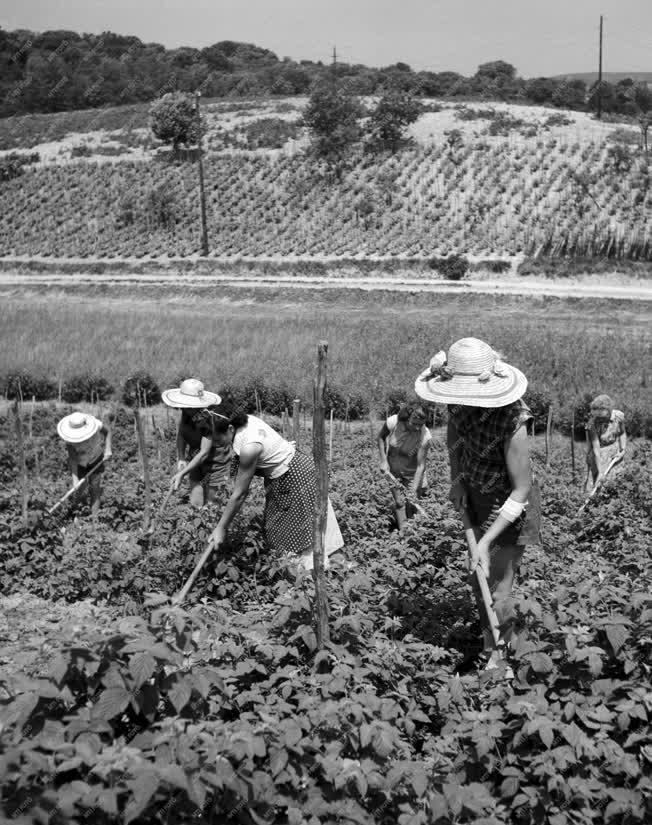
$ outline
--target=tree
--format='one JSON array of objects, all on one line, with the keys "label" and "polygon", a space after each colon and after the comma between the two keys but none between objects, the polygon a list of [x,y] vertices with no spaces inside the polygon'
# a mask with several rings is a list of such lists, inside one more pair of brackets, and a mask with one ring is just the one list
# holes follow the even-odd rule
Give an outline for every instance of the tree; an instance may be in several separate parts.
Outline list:
[{"label": "tree", "polygon": [[552,100],[553,104],[558,108],[577,109],[583,109],[585,105],[587,88],[585,82],[579,78],[574,80],[564,80],[558,85],[553,93]]},{"label": "tree", "polygon": [[410,93],[395,89],[387,92],[382,96],[372,113],[370,119],[370,144],[372,148],[387,149],[394,153],[405,138],[405,131],[410,124],[417,120],[422,108],[420,102]]},{"label": "tree", "polygon": [[172,92],[164,95],[150,106],[150,124],[153,134],[162,141],[172,144],[173,152],[177,153],[181,144],[189,145],[198,141],[197,124],[194,103],[190,95],[178,92]]},{"label": "tree", "polygon": [[312,134],[312,148],[316,155],[325,159],[333,165],[339,167],[347,152],[359,140],[361,132],[358,120],[364,113],[357,99],[340,87],[331,82],[327,81],[314,88],[302,118],[302,124],[310,129]]},{"label": "tree", "polygon": [[631,87],[630,92],[631,99],[636,108],[639,123],[641,130],[641,146],[647,154],[648,148],[648,133],[652,120],[652,90],[648,84],[642,82],[636,84]]},{"label": "tree", "polygon": [[539,105],[551,104],[557,84],[555,79],[547,77],[539,77],[526,81],[525,92],[527,99]]}]

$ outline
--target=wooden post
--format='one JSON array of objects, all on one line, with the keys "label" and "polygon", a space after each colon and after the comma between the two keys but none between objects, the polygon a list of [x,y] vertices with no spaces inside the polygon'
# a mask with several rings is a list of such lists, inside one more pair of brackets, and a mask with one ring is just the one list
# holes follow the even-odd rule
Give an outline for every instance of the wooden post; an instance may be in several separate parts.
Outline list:
[{"label": "wooden post", "polygon": [[260,418],[262,411],[262,410],[258,394],[257,389],[254,389],[255,397],[255,404],[257,412],[257,414]]},{"label": "wooden post", "polygon": [[575,482],[575,451],[574,440],[575,418],[575,410],[573,409],[571,417],[571,429],[570,433],[571,447],[571,461],[572,481]]},{"label": "wooden post", "polygon": [[371,410],[368,415],[368,420],[371,439],[375,444],[376,438],[376,434]]},{"label": "wooden post", "polygon": [[13,410],[17,442],[18,464],[21,482],[22,492],[22,517],[23,525],[27,527],[28,519],[28,486],[26,460],[25,455],[22,426],[22,420],[18,400],[15,400],[12,408]]},{"label": "wooden post", "polygon": [[300,419],[300,412],[301,402],[299,398],[295,398],[293,401],[293,412],[292,416],[293,430],[293,440],[295,441],[297,448],[299,445],[301,424]]},{"label": "wooden post", "polygon": [[550,405],[548,411],[547,422],[546,426],[545,439],[545,453],[546,457],[545,461],[547,469],[550,465],[550,455],[552,451],[551,439],[552,425],[552,405]]},{"label": "wooden post", "polygon": [[62,402],[62,383],[63,383],[61,378],[59,378],[58,387],[58,403],[61,404]]},{"label": "wooden post", "polygon": [[318,649],[323,649],[325,644],[329,642],[328,605],[324,572],[324,546],[326,530],[328,506],[328,468],[325,456],[324,410],[324,398],[327,375],[327,358],[328,342],[320,341],[318,347],[318,358],[317,377],[313,387],[313,452],[317,481],[315,509],[313,528],[313,577],[315,584],[315,629]]},{"label": "wooden post", "polygon": [[32,402],[30,407],[29,420],[29,428],[28,430],[29,434],[29,438],[32,439],[33,435],[33,417],[35,406],[36,400],[35,395],[32,395]]},{"label": "wooden post", "polygon": [[330,410],[329,435],[329,466],[332,462],[333,444],[333,407]]},{"label": "wooden post", "polygon": [[350,431],[349,418],[349,411],[350,397],[351,396],[347,395],[346,400],[345,410],[344,425],[344,431]]},{"label": "wooden post", "polygon": [[143,529],[147,530],[150,521],[151,507],[151,484],[149,472],[147,453],[147,448],[140,414],[140,410],[137,406],[134,411],[135,422],[139,452],[140,452],[143,469],[144,487]]}]

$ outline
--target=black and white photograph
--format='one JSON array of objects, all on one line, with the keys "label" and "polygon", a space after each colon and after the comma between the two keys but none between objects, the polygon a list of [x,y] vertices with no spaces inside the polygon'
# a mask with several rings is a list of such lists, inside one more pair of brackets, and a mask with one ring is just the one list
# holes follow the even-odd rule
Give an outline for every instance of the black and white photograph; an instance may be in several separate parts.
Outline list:
[{"label": "black and white photograph", "polygon": [[214,0],[4,0],[0,9],[0,825],[644,825],[652,819],[652,5],[649,0]]}]

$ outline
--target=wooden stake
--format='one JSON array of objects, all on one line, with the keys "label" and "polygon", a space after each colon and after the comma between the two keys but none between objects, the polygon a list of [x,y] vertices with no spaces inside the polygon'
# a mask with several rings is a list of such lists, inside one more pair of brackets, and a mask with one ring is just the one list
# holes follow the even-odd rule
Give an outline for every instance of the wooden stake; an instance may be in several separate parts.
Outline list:
[{"label": "wooden stake", "polygon": [[18,462],[22,491],[22,517],[23,525],[27,527],[28,519],[28,488],[27,471],[24,447],[21,413],[19,407],[18,400],[15,400],[12,408],[13,410],[17,442]]},{"label": "wooden stake", "polygon": [[572,481],[575,482],[575,449],[574,440],[575,418],[575,412],[573,408],[571,419],[571,430],[570,434],[571,446],[571,459]]},{"label": "wooden stake", "polygon": [[134,410],[135,423],[137,436],[138,446],[141,458],[143,470],[144,486],[143,530],[147,530],[150,522],[151,506],[151,484],[149,472],[147,453],[147,449],[139,407]]},{"label": "wooden stake", "polygon": [[293,401],[293,411],[292,415],[293,431],[293,440],[295,441],[297,448],[299,445],[301,424],[300,419],[300,414],[301,402],[299,398],[295,398]]},{"label": "wooden stake", "polygon": [[255,402],[257,413],[257,414],[260,418],[262,411],[262,410],[258,394],[257,389],[254,389],[255,397]]},{"label": "wooden stake", "polygon": [[328,505],[328,467],[325,459],[324,402],[327,374],[327,358],[328,342],[320,341],[318,347],[318,358],[317,377],[313,386],[313,451],[317,480],[317,484],[313,533],[313,577],[315,584],[315,630],[318,649],[322,649],[329,641],[328,604],[324,571],[324,550]]},{"label": "wooden stake", "polygon": [[32,402],[30,407],[29,420],[29,438],[32,439],[33,435],[33,417],[36,400],[34,394],[32,397]]},{"label": "wooden stake", "polygon": [[549,468],[550,464],[551,444],[552,418],[552,405],[550,405],[548,411],[547,422],[546,427],[545,438],[545,442],[546,468]]},{"label": "wooden stake", "polygon": [[62,402],[62,383],[63,383],[61,378],[59,378],[58,387],[58,403],[61,404]]},{"label": "wooden stake", "polygon": [[333,444],[333,410],[332,407],[330,411],[329,442],[329,466],[332,462]]}]

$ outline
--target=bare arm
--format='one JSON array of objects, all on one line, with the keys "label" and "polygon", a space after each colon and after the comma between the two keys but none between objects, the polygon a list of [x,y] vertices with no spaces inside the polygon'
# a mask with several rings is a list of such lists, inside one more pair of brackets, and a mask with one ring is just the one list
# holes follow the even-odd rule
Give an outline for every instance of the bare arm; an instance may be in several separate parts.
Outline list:
[{"label": "bare arm", "polygon": [[241,507],[248,493],[250,485],[256,469],[258,459],[262,450],[262,444],[249,444],[241,450],[238,471],[232,493],[210,538],[210,542],[216,547],[224,541],[229,527],[233,519]]},{"label": "bare arm", "polygon": [[387,459],[387,453],[386,440],[389,436],[390,432],[385,421],[379,431],[377,437],[377,443],[380,460],[380,466],[382,471],[389,472],[389,465]]},{"label": "bare arm", "polygon": [[105,436],[105,440],[103,460],[106,460],[112,456],[112,431],[110,426],[103,424],[101,429],[101,433]]},{"label": "bare arm", "polygon": [[69,468],[71,473],[73,486],[75,486],[79,483],[78,470],[78,460],[76,451],[69,445],[67,445],[68,458]]},{"label": "bare arm", "polygon": [[188,462],[179,462],[183,464],[173,477],[172,481],[174,489],[178,489],[183,477],[202,464],[209,456],[212,446],[212,439],[207,437],[203,436],[201,440],[199,452]]},{"label": "bare arm", "polygon": [[622,431],[618,437],[618,441],[620,453],[620,459],[622,459],[626,450],[627,444],[627,436],[625,428],[624,420],[622,426]]},{"label": "bare arm", "polygon": [[426,461],[431,442],[430,440],[429,440],[420,446],[417,457],[417,466],[411,486],[412,491],[415,492],[420,489],[426,467]]},{"label": "bare arm", "polygon": [[178,464],[185,463],[186,447],[186,442],[182,434],[182,429],[183,413],[182,416],[179,420],[176,439],[177,459]]}]

